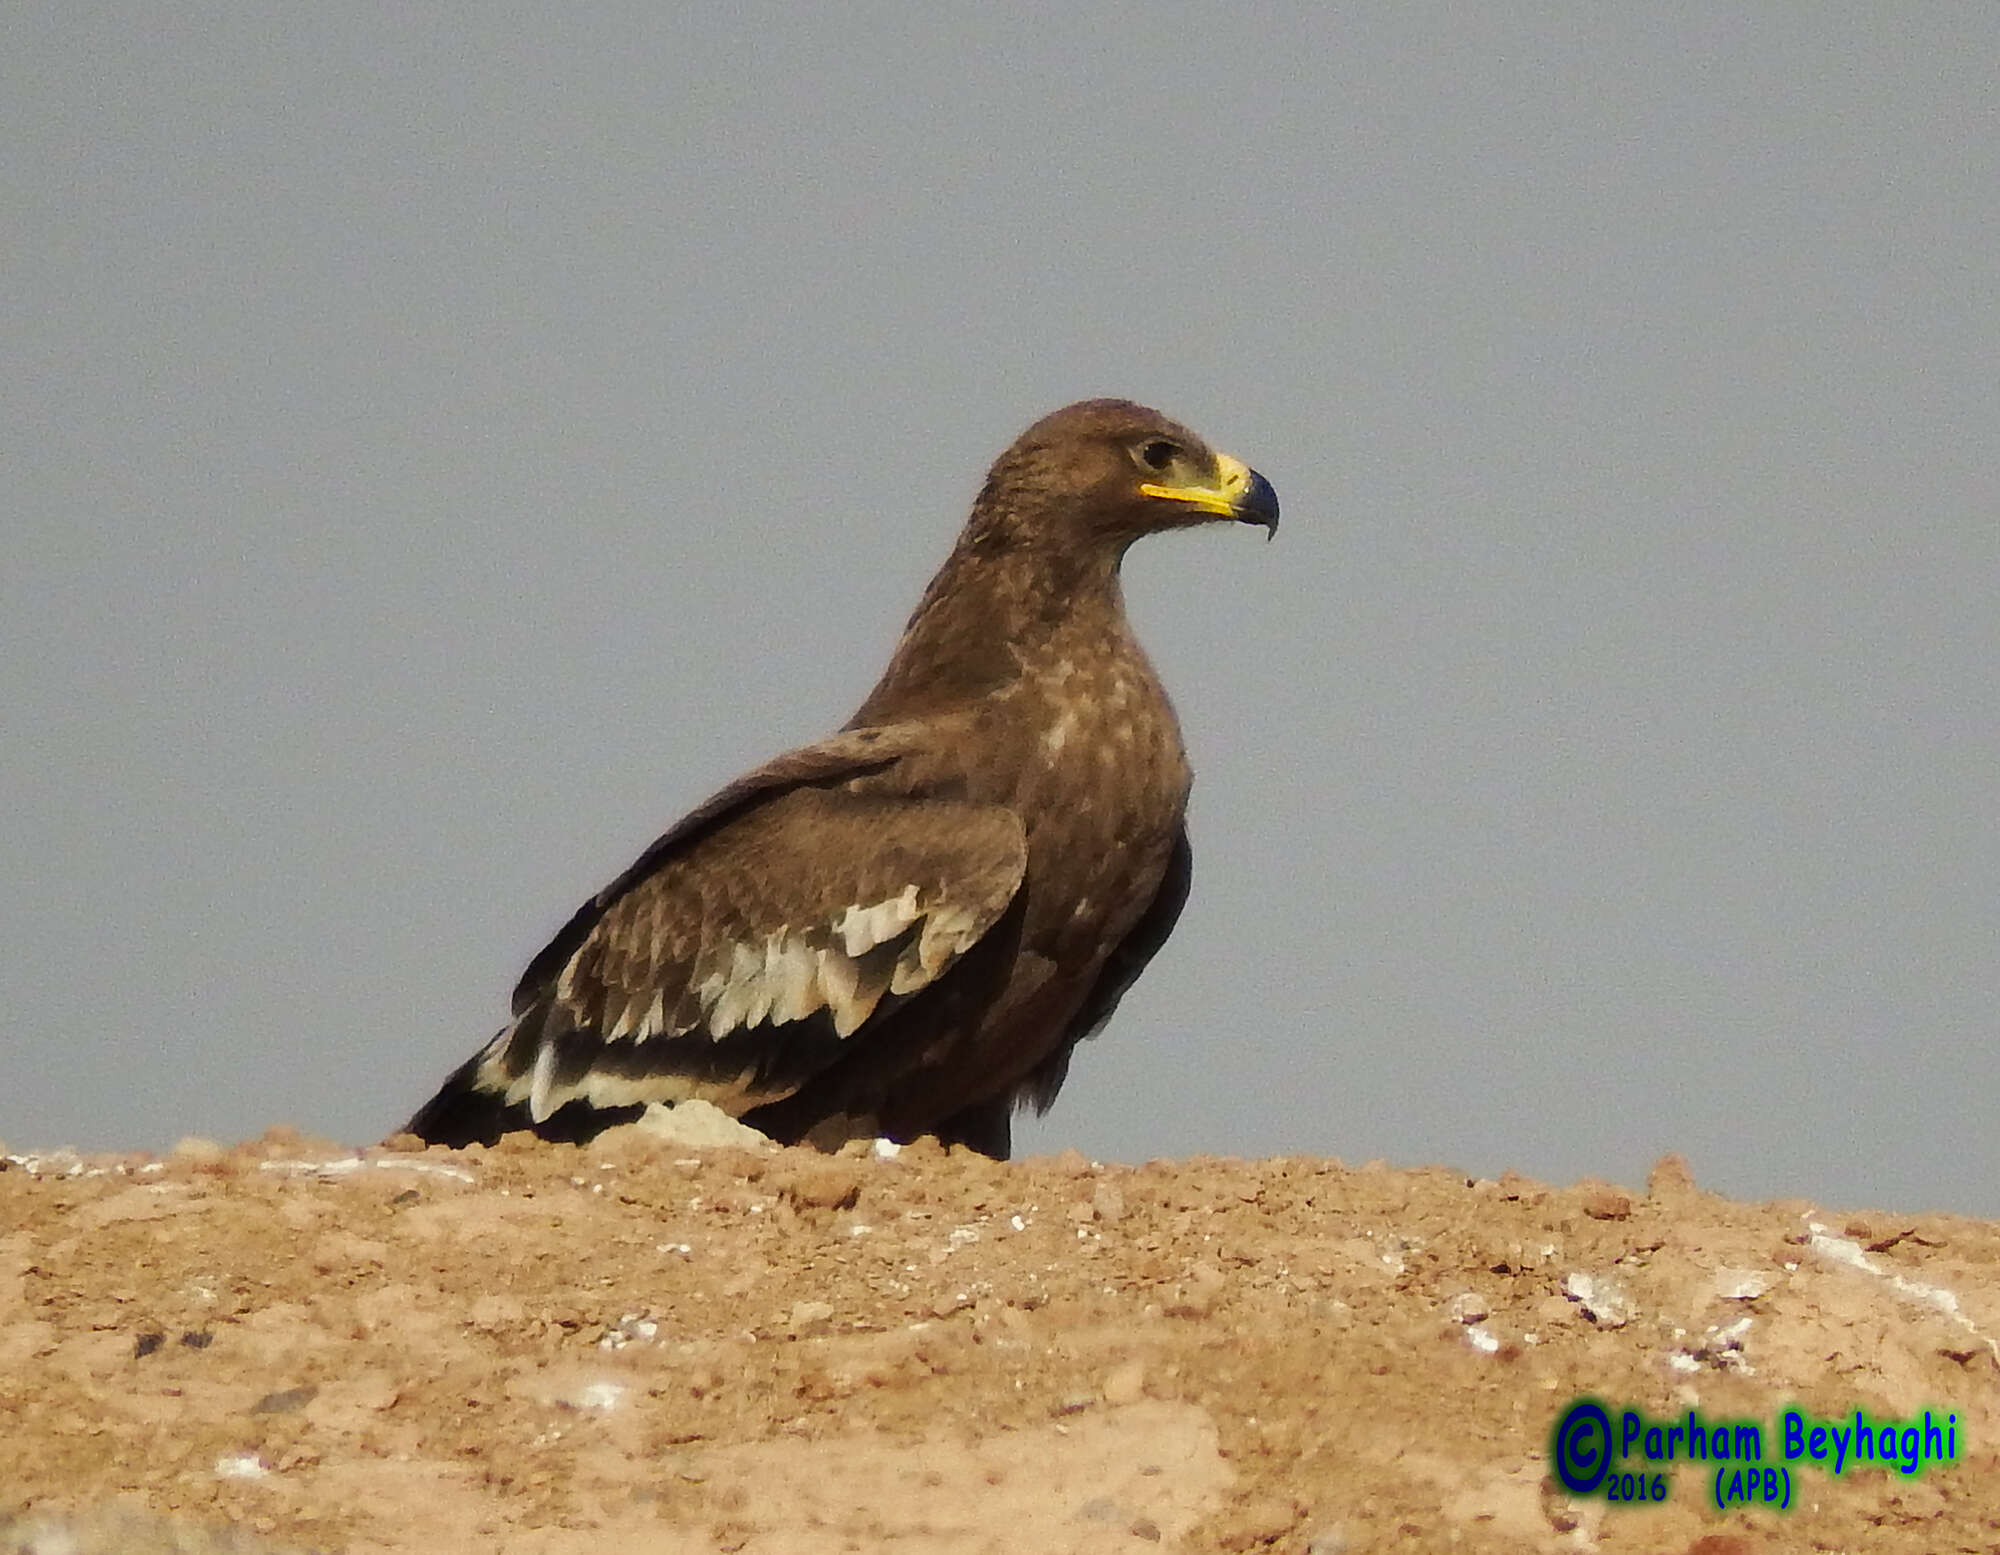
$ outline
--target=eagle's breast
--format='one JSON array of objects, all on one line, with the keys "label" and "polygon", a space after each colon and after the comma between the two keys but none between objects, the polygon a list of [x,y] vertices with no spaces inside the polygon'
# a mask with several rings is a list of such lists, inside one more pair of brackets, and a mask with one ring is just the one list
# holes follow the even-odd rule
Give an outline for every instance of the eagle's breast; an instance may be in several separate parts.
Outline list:
[{"label": "eagle's breast", "polygon": [[1177,717],[1142,650],[1122,631],[1088,654],[1054,651],[1022,678],[1020,698],[1022,760],[1014,803],[1027,822],[1029,908],[1023,937],[1030,947],[1048,953],[1078,981],[1093,977],[1104,950],[1128,931],[1157,888],[1183,818],[1191,778]]}]

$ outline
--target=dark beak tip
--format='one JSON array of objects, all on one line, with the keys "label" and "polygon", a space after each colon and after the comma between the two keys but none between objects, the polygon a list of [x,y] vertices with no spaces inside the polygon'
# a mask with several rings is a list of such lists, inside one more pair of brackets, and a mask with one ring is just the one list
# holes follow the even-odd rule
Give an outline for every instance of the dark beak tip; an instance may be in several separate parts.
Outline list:
[{"label": "dark beak tip", "polygon": [[1262,525],[1267,530],[1267,541],[1274,538],[1279,526],[1280,506],[1274,489],[1266,478],[1252,470],[1249,484],[1238,507],[1238,516],[1242,522]]}]

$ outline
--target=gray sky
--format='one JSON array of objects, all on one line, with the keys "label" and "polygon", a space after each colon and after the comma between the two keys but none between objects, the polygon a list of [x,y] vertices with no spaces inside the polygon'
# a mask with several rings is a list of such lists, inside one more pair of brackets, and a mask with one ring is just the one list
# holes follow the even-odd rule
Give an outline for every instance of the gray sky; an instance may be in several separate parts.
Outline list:
[{"label": "gray sky", "polygon": [[2000,1214],[2000,805],[2000,396],[2000,6],[965,7],[105,6],[65,0],[0,19],[5,243],[0,831],[0,1139],[144,1148],[285,1122],[357,1142],[391,1129],[500,1023],[515,975],[573,909],[681,812],[748,764],[840,724],[869,685],[992,457],[1036,415],[1088,394],[1153,402],[1270,475],[1287,515],[1275,545],[1227,528],[1149,542],[1127,562],[1131,608],[1180,708],[1197,771],[1195,896],[1172,942],[1020,1146],[1120,1157],[1298,1152],[1633,1182],[1667,1149],[1731,1194]]}]

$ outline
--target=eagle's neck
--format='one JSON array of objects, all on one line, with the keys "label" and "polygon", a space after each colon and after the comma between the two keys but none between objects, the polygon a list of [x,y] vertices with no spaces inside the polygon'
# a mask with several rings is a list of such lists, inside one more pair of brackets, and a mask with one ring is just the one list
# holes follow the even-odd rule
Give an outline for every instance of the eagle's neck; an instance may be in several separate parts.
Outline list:
[{"label": "eagle's neck", "polygon": [[930,583],[882,676],[849,727],[891,722],[941,711],[994,693],[1028,677],[1081,641],[1092,644],[1094,652],[1136,650],[1125,615],[1118,570],[1123,548],[990,547],[969,531]]}]

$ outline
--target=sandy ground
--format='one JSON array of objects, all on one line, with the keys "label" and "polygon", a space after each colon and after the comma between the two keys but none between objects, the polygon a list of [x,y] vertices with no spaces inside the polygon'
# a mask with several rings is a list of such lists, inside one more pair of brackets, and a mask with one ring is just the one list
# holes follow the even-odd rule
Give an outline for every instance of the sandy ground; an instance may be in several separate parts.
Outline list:
[{"label": "sandy ground", "polygon": [[[2000,1550],[2000,1227],[1962,1219],[1732,1203],[1700,1192],[1670,1158],[1642,1192],[1292,1159],[1097,1166],[1075,1155],[1002,1164],[920,1143],[891,1156],[697,1147],[630,1128],[588,1147],[353,1152],[278,1131],[232,1150],[189,1140],[165,1158],[15,1155],[0,1177],[0,1550],[76,1555],[107,1551],[776,1552],[1524,1551],[1935,1551]],[[1775,1468],[1782,1415],[1953,1418],[1957,1458],[1910,1477],[1880,1464],[1789,1467],[1790,1511],[1713,1509],[1714,1462],[1613,1465],[1665,1499],[1626,1505],[1566,1494],[1551,1475],[1551,1428],[1579,1394],[1665,1422],[1758,1422]]]}]

